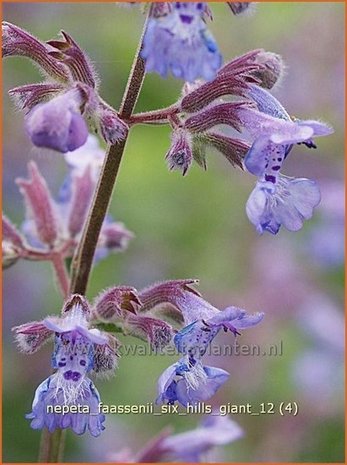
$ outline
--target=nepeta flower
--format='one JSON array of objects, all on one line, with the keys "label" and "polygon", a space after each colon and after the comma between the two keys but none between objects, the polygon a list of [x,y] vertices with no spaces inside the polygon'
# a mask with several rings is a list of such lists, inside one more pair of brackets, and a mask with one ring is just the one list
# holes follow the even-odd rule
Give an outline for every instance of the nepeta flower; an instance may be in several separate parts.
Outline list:
[{"label": "nepeta flower", "polygon": [[219,52],[218,47],[214,39],[207,29],[205,19],[207,12],[207,7],[205,3],[172,2],[174,3],[166,3],[166,7],[160,15],[152,16],[149,21],[145,36],[143,49],[141,53],[146,62],[146,71],[155,71],[165,78],[170,71],[176,77],[191,82],[200,77],[206,80],[213,79],[222,62],[222,58]]},{"label": "nepeta flower", "polygon": [[26,130],[34,145],[41,147],[49,148],[64,153],[72,151],[81,146],[86,142],[88,135],[88,128],[80,112],[80,107],[82,103],[79,91],[76,89],[67,92],[54,98],[48,102],[39,104],[33,108],[26,118]]},{"label": "nepeta flower", "polygon": [[229,307],[221,312],[202,298],[199,293],[190,286],[198,281],[192,280],[183,280],[181,281],[169,281],[152,286],[138,294],[142,305],[139,310],[146,313],[160,314],[162,318],[168,317],[178,319],[172,311],[172,306],[177,309],[183,320],[185,326],[175,335],[173,340],[176,348],[183,357],[165,370],[158,380],[158,395],[157,402],[173,403],[177,401],[183,405],[191,404],[209,399],[229,377],[228,373],[221,369],[203,365],[201,359],[211,343],[221,329],[230,330],[234,335],[239,334],[238,330],[247,328],[257,324],[263,319],[263,312],[250,315],[243,310],[235,307]]},{"label": "nepeta flower", "polygon": [[184,357],[176,363],[167,368],[158,379],[158,394],[157,403],[162,403],[173,404],[177,401],[185,407],[188,403],[193,404],[210,399],[229,377],[229,373],[221,369],[202,365],[200,360],[191,359],[188,357]]},{"label": "nepeta flower", "polygon": [[291,231],[298,231],[302,226],[304,220],[312,217],[313,209],[320,203],[320,190],[314,181],[303,178],[290,178],[280,174],[282,165],[292,148],[294,144],[302,143],[311,148],[316,148],[311,138],[330,134],[334,131],[326,124],[312,120],[292,120],[279,102],[265,90],[252,84],[249,94],[256,104],[259,110],[243,107],[238,110],[238,115],[243,125],[253,137],[254,141],[244,160],[244,164],[248,171],[259,177],[255,188],[247,202],[246,209],[250,221],[255,225],[258,232],[262,233],[266,230],[276,235],[281,225]]},{"label": "nepeta flower", "polygon": [[77,434],[83,434],[88,429],[93,436],[98,436],[104,428],[105,417],[99,411],[100,398],[97,390],[88,376],[90,373],[103,374],[113,372],[116,366],[117,349],[118,343],[114,337],[89,327],[90,311],[89,305],[85,298],[77,294],[70,297],[64,306],[61,317],[48,317],[40,322],[31,322],[14,328],[18,345],[22,351],[30,354],[35,352],[46,342],[54,337],[54,349],[52,357],[52,368],[56,371],[39,385],[36,391],[32,407],[32,412],[25,417],[31,420],[31,427],[35,429],[47,428],[51,432],[58,428],[63,429],[70,428]]},{"label": "nepeta flower", "polygon": [[88,135],[87,123],[96,132],[100,133],[106,142],[112,144],[124,139],[127,135],[128,127],[119,117],[116,111],[102,100],[99,94],[98,87],[99,82],[98,77],[87,55],[73,39],[70,35],[62,31],[62,40],[51,40],[46,43],[40,41],[24,30],[10,23],[5,22],[2,29],[3,49],[3,57],[22,56],[32,60],[49,80],[45,82],[20,86],[10,90],[9,93],[21,110],[26,111],[26,129],[29,136],[34,145],[52,149],[64,153],[75,150],[84,144]]}]

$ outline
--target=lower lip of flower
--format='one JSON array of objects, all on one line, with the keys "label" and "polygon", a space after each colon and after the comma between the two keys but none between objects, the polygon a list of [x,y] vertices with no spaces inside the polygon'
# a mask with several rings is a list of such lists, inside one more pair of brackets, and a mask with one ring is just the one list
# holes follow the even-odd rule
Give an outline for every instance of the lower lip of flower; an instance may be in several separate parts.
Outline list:
[{"label": "lower lip of flower", "polygon": [[81,374],[78,372],[74,372],[71,370],[68,371],[63,374],[65,380],[71,380],[75,382],[79,380],[81,378]]},{"label": "lower lip of flower", "polygon": [[193,20],[193,17],[191,16],[181,14],[180,17],[181,21],[186,24],[191,24]]}]

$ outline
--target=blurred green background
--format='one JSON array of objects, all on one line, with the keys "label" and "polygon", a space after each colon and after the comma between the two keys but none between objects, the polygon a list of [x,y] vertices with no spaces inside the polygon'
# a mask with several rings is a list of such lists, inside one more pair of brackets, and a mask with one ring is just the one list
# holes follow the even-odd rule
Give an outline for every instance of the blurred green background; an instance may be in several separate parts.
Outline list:
[{"label": "blurred green background", "polygon": [[[291,114],[301,118],[317,118],[328,122],[336,129],[333,136],[319,140],[316,152],[296,146],[285,166],[285,174],[317,179],[322,189],[323,199],[312,220],[298,234],[281,230],[278,236],[258,236],[245,215],[245,203],[254,185],[255,178],[231,167],[219,153],[209,152],[207,173],[195,165],[184,179],[178,172],[168,173],[164,158],[169,146],[169,127],[136,127],[131,132],[111,207],[111,213],[137,235],[125,253],[109,256],[94,268],[88,292],[91,299],[102,289],[115,284],[127,284],[141,288],[157,280],[197,277],[204,297],[218,308],[239,304],[250,312],[266,311],[263,323],[242,335],[239,342],[259,344],[264,348],[271,344],[283,344],[283,355],[276,357],[235,356],[206,360],[208,364],[227,369],[232,376],[212,400],[211,404],[295,401],[300,405],[298,417],[271,415],[258,416],[236,415],[232,418],[246,431],[244,438],[219,451],[218,460],[247,462],[264,461],[339,462],[344,460],[343,334],[344,130],[344,4],[340,3],[260,3],[252,15],[234,17],[225,4],[211,4],[214,18],[210,26],[226,61],[239,54],[261,47],[282,55],[287,65],[285,76],[274,92]],[[36,460],[40,434],[30,428],[23,415],[30,411],[34,390],[50,371],[50,346],[30,357],[17,353],[10,327],[60,311],[62,302],[47,264],[22,262],[4,272],[3,397],[3,462],[30,462]],[[52,39],[62,29],[68,31],[89,54],[101,78],[101,95],[117,109],[120,102],[144,20],[139,8],[112,4],[6,3],[2,5],[4,19],[25,28],[43,40]],[[24,210],[14,179],[26,175],[26,163],[33,158],[46,177],[53,193],[57,193],[67,169],[61,156],[32,147],[23,130],[23,115],[14,108],[7,95],[9,88],[39,80],[39,73],[26,59],[5,60],[3,81],[4,91],[3,187],[5,212],[18,225],[23,220]],[[182,417],[172,416],[108,415],[106,431],[98,438],[68,436],[66,460],[84,462],[112,460],[112,455],[127,447],[137,451],[166,425],[172,425],[176,432],[195,428],[200,416]],[[96,382],[103,402],[113,404],[135,404],[151,402],[156,398],[156,378],[177,358],[162,356],[122,357],[115,379]],[[146,78],[136,111],[142,111],[167,106],[177,99],[183,83],[151,74]],[[231,337],[222,335],[218,341],[227,343]]]}]

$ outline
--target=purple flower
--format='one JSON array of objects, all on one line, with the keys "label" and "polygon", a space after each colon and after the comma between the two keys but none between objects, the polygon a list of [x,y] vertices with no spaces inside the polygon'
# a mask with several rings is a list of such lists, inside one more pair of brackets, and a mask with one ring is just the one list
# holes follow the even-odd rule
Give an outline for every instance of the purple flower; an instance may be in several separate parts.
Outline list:
[{"label": "purple flower", "polygon": [[290,178],[285,176],[279,175],[275,182],[263,180],[256,183],[256,187],[252,192],[246,204],[246,211],[249,219],[255,226],[258,233],[262,234],[265,230],[273,234],[277,234],[282,224],[288,231],[297,231],[302,228],[304,220],[310,219],[313,214],[313,209],[320,203],[320,192],[318,186],[314,181],[303,178]]},{"label": "purple flower", "polygon": [[146,71],[155,71],[165,78],[170,70],[175,77],[191,82],[201,77],[206,80],[213,79],[222,62],[222,58],[219,52],[218,47],[214,39],[207,29],[204,19],[207,12],[207,7],[205,3],[174,2],[164,9],[163,15],[150,18],[145,36],[143,49],[141,53],[146,62]]},{"label": "purple flower", "polygon": [[243,431],[239,425],[225,416],[212,415],[214,416],[207,416],[196,429],[178,434],[169,436],[163,439],[162,444],[162,449],[166,451],[166,455],[180,461],[191,462],[203,462],[203,455],[215,447],[227,444],[239,439],[243,436]]},{"label": "purple flower", "polygon": [[37,64],[44,75],[52,79],[39,83],[20,86],[9,91],[17,106],[28,113],[26,117],[26,130],[34,145],[52,149],[64,153],[75,150],[86,142],[88,131],[86,121],[90,123],[94,130],[100,134],[107,143],[115,144],[127,136],[128,128],[127,124],[120,119],[117,112],[102,99],[98,91],[99,79],[89,57],[67,32],[61,30],[61,40],[51,40],[43,43],[24,30],[12,24],[5,22],[2,29],[3,49],[3,56],[21,56],[29,58]]},{"label": "purple flower", "polygon": [[280,174],[282,165],[292,148],[294,144],[302,143],[311,148],[316,148],[311,138],[330,134],[334,131],[326,124],[311,120],[291,120],[287,112],[278,101],[265,90],[252,84],[249,95],[256,102],[258,110],[247,107],[241,107],[238,112],[238,116],[242,124],[254,138],[253,144],[245,157],[244,164],[248,171],[254,175],[258,176],[258,181],[254,190],[248,200],[245,211],[258,232],[262,234],[265,230],[276,235],[281,225],[291,231],[297,231],[302,227],[304,220],[312,217],[313,209],[320,203],[320,191],[315,182],[304,178],[289,178]]},{"label": "purple flower", "polygon": [[82,434],[88,429],[93,436],[98,436],[104,428],[103,423],[105,418],[98,410],[100,399],[98,392],[92,382],[87,375],[91,372],[98,373],[113,371],[115,367],[117,341],[111,336],[98,330],[89,328],[90,310],[88,302],[81,296],[75,294],[66,302],[62,312],[62,317],[47,317],[43,321],[24,324],[15,328],[17,342],[21,350],[27,353],[32,353],[36,351],[54,335],[55,340],[52,358],[52,367],[57,371],[38,386],[35,395],[31,412],[25,417],[31,420],[31,428],[36,429],[41,429],[45,427],[51,432],[58,428],[64,429],[70,428],[77,434]]},{"label": "purple flower", "polygon": [[[158,395],[157,402],[164,402],[173,403],[177,401],[183,405],[209,399],[230,376],[227,372],[218,368],[203,365],[201,359],[206,352],[209,345],[221,329],[229,330],[235,335],[240,334],[238,330],[254,326],[263,319],[264,313],[249,315],[243,310],[236,307],[229,307],[224,310],[220,311],[200,297],[198,292],[190,287],[194,280],[182,280],[165,282],[146,289],[138,295],[142,304],[140,311],[145,312],[153,311],[160,312],[160,307],[164,308],[170,304],[178,309],[182,316],[186,326],[177,333],[173,340],[177,350],[183,357],[164,371],[158,381]],[[175,314],[171,311],[171,317]]]},{"label": "purple flower", "polygon": [[[221,416],[214,413],[211,415],[207,415],[196,428],[177,434],[171,434],[170,430],[166,428],[160,432],[157,436],[149,441],[137,454],[127,448],[112,454],[107,458],[112,462],[133,463],[152,463],[175,462],[204,462],[204,457],[206,453],[212,452],[214,448],[226,445],[239,439],[244,435],[243,431],[239,425],[226,416]],[[216,459],[215,454],[212,459]]]},{"label": "purple flower", "polygon": [[202,365],[201,360],[196,360],[187,356],[183,358],[176,363],[167,368],[159,378],[158,383],[158,394],[157,403],[164,403],[173,404],[176,400],[184,406],[188,404],[193,404],[210,399],[224,382],[229,378],[229,374],[224,370],[217,368]]},{"label": "purple flower", "polygon": [[77,90],[72,90],[54,98],[48,102],[39,104],[33,108],[26,118],[26,130],[34,145],[41,147],[49,148],[64,153],[75,150],[86,142],[88,135],[88,128],[79,110],[81,99]]}]

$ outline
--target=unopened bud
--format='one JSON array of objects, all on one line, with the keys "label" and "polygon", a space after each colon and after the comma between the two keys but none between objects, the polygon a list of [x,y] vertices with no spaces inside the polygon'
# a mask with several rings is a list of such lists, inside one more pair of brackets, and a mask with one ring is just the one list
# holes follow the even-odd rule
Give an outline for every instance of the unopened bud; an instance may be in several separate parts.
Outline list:
[{"label": "unopened bud", "polygon": [[172,139],[170,148],[166,156],[167,163],[170,170],[180,170],[184,176],[187,172],[193,160],[191,134],[183,129],[179,128],[172,131]]},{"label": "unopened bud", "polygon": [[115,144],[122,140],[126,138],[128,131],[128,127],[119,117],[116,111],[101,104],[97,112],[96,118],[100,128],[101,134],[105,141],[111,144]]},{"label": "unopened bud", "polygon": [[136,313],[136,308],[142,304],[138,296],[135,288],[124,286],[119,286],[117,287],[110,288],[100,294],[94,303],[93,314],[93,319],[108,322],[117,321],[124,318],[124,313],[126,312]]},{"label": "unopened bud", "polygon": [[54,244],[58,236],[58,225],[54,202],[45,180],[40,173],[35,163],[31,161],[28,165],[30,180],[20,179],[16,181],[25,200],[26,208],[27,218],[33,220],[35,225],[36,231],[39,238],[42,242],[52,247]]}]

